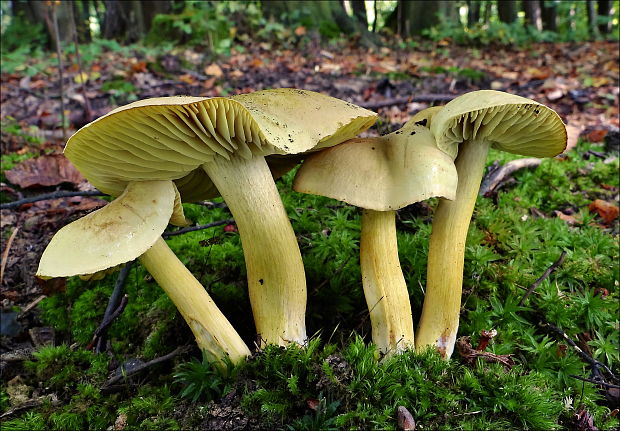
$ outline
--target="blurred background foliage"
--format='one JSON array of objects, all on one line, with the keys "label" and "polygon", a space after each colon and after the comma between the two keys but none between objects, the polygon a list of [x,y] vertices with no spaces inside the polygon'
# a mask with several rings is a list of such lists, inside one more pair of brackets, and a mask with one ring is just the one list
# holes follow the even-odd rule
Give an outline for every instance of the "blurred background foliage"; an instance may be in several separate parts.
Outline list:
[{"label": "blurred background foliage", "polygon": [[[482,0],[440,1],[394,1],[350,0],[313,2],[305,1],[228,1],[140,0],[126,1],[104,0],[48,1],[13,0],[1,2],[2,54],[20,51],[25,54],[54,48],[58,39],[62,43],[72,44],[75,35],[80,43],[88,43],[94,40],[113,40],[123,45],[141,41],[149,45],[190,45],[215,54],[228,54],[232,46],[253,40],[286,42],[311,41],[316,38],[331,40],[347,35],[359,38],[363,44],[376,44],[382,41],[409,41],[422,38],[465,45],[520,45],[532,42],[550,42],[618,39],[618,1],[602,0],[575,1],[535,0],[486,1]],[[54,20],[58,25],[58,35],[54,30]]]}]

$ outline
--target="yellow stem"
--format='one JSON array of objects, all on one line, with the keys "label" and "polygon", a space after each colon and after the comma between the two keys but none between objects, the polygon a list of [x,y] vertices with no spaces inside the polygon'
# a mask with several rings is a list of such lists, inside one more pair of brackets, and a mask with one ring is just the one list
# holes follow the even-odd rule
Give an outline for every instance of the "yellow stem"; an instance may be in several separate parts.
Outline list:
[{"label": "yellow stem", "polygon": [[458,329],[463,277],[464,253],[468,230],[483,174],[489,147],[488,142],[463,142],[459,149],[459,154],[455,162],[459,178],[456,197],[453,201],[441,200],[434,215],[427,266],[427,284],[422,313],[416,336],[416,349],[422,349],[428,346],[434,346],[444,358],[448,359],[453,352]]},{"label": "yellow stem", "polygon": [[363,285],[365,295],[370,314],[373,341],[383,353],[390,354],[397,353],[414,346],[414,334],[411,307],[407,288],[399,262],[394,211],[382,211],[364,210],[362,217],[362,226],[360,246],[360,256]]},{"label": "yellow stem", "polygon": [[248,289],[257,331],[262,343],[271,343],[285,346],[292,342],[303,344],[306,340],[305,315],[307,297],[304,267],[296,238],[267,164],[262,156],[256,156],[248,160],[238,157],[233,157],[229,160],[218,157],[203,166],[225,200],[234,218],[239,230],[247,269]]},{"label": "yellow stem", "polygon": [[163,239],[159,238],[152,247],[141,256],[139,260],[171,299],[190,327],[195,337],[198,345],[211,361],[221,361],[223,357],[227,355],[233,363],[237,363],[250,354],[250,351],[236,331],[216,305],[200,283],[169,248]]}]

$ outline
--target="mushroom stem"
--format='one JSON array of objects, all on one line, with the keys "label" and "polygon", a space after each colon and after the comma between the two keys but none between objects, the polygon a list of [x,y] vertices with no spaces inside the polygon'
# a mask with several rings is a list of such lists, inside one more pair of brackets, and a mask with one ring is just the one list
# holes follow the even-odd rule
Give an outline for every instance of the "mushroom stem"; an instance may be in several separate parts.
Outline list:
[{"label": "mushroom stem", "polygon": [[362,215],[360,250],[360,259],[364,293],[370,313],[373,341],[383,353],[390,355],[414,347],[414,335],[412,315],[408,291],[399,262],[395,222],[395,211],[377,211],[365,209]]},{"label": "mushroom stem", "polygon": [[490,144],[484,141],[467,141],[460,145],[459,153],[455,163],[459,179],[456,196],[453,201],[441,200],[434,215],[427,265],[427,285],[422,312],[416,336],[416,349],[434,346],[440,353],[443,358],[448,359],[453,352],[458,329],[462,288],[465,246],[470,222],[483,175],[486,160]]},{"label": "mushroom stem", "polygon": [[210,360],[221,361],[223,357],[228,356],[233,363],[238,363],[250,354],[250,350],[198,281],[170,249],[163,239],[159,238],[152,247],[140,256],[139,260],[171,299],[190,327],[195,337],[198,345],[205,353]]},{"label": "mushroom stem", "polygon": [[238,227],[243,247],[247,271],[249,295],[257,331],[263,344],[270,343],[285,346],[292,342],[303,344],[306,340],[305,315],[307,295],[304,268],[297,240],[264,157],[256,155],[250,159],[233,156],[228,160],[218,157],[203,166],[226,202]]}]

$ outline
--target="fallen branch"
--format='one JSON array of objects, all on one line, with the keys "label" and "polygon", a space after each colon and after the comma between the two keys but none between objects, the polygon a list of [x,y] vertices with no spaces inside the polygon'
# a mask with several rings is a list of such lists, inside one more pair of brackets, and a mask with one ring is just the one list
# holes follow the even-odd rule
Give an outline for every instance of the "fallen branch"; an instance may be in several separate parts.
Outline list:
[{"label": "fallen branch", "polygon": [[360,106],[369,109],[376,109],[389,106],[407,104],[413,102],[447,102],[459,96],[459,94],[449,95],[451,94],[424,94],[412,97],[404,97],[392,98],[380,101],[356,103]]},{"label": "fallen branch", "polygon": [[102,391],[109,390],[111,386],[126,378],[138,373],[148,368],[158,364],[169,360],[180,354],[190,350],[192,348],[189,346],[181,346],[173,351],[163,356],[154,359],[138,366],[134,368],[127,372],[122,372],[118,375],[109,379],[104,384],[101,388]]},{"label": "fallen branch", "polygon": [[234,219],[227,219],[223,220],[216,221],[205,225],[198,225],[180,229],[176,231],[170,232],[164,232],[162,235],[163,238],[167,238],[173,236],[184,234],[190,232],[206,229],[222,225],[234,224]]},{"label": "fallen branch", "polygon": [[[111,320],[111,317],[120,306],[119,303],[119,299],[127,278],[135,261],[130,261],[122,268],[116,281],[115,286],[108,302],[100,328],[101,328],[106,321]],[[104,347],[107,329],[102,329],[98,334],[96,329],[93,340],[91,344],[95,342],[95,338],[98,337],[96,341],[95,352],[100,354]],[[127,297],[121,298],[120,302],[122,305],[122,300]]]},{"label": "fallen branch", "polygon": [[[108,328],[111,324],[122,312],[125,308],[128,302],[128,296],[124,295],[121,299],[119,306],[106,318],[105,317],[103,321],[95,331],[91,342],[86,348],[86,350],[91,350],[96,344],[98,349],[101,347],[99,341],[101,340],[100,336],[106,332]],[[96,353],[100,353],[99,349]]]},{"label": "fallen branch", "polygon": [[56,395],[53,394],[29,400],[19,405],[8,410],[0,415],[0,419],[4,419],[24,410],[30,409],[36,407],[38,407],[44,404],[44,401],[49,401],[53,405],[58,405],[59,401]]},{"label": "fallen branch", "polygon": [[583,381],[591,383],[602,386],[608,388],[616,389],[620,389],[620,385],[617,385],[604,382],[593,379],[590,379],[582,377],[575,375],[569,375],[570,377]]},{"label": "fallen branch", "polygon": [[542,275],[529,287],[521,300],[518,305],[523,306],[526,300],[536,288],[558,268],[564,262],[567,252],[563,251],[557,261],[555,261],[552,265],[548,267]]},{"label": "fallen branch", "polygon": [[0,265],[0,285],[2,284],[4,273],[8,258],[11,246],[20,228],[18,225],[13,231],[10,236],[6,244],[6,246],[4,252],[2,256],[2,262]]},{"label": "fallen branch", "polygon": [[522,169],[536,167],[541,164],[542,160],[538,158],[524,158],[511,161],[504,164],[504,165],[491,170],[485,177],[480,188],[479,195],[489,197],[496,189],[500,184],[504,182],[515,172]]},{"label": "fallen branch", "polygon": [[595,377],[599,377],[604,380],[603,377],[604,377],[600,370],[602,369],[615,381],[619,381],[617,377],[613,373],[606,365],[597,360],[593,358],[581,349],[572,338],[569,337],[563,330],[558,327],[549,323],[540,322],[540,325],[551,330],[553,332],[560,335],[570,346],[574,348],[580,357],[591,366],[593,373]]},{"label": "fallen branch", "polygon": [[25,204],[37,202],[37,201],[54,199],[70,197],[83,196],[108,196],[104,193],[96,190],[94,191],[83,191],[77,192],[61,191],[25,198],[20,200],[2,204],[0,204],[0,209],[10,209],[17,208]]}]

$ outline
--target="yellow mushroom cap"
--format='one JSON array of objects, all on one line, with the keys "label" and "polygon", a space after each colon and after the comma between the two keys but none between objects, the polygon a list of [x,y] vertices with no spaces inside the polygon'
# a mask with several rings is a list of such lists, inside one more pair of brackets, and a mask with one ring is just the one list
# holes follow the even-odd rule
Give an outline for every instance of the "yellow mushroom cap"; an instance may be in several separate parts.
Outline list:
[{"label": "yellow mushroom cap", "polygon": [[492,90],[481,90],[467,93],[452,100],[433,116],[430,128],[436,139],[438,147],[456,159],[459,144],[464,141],[483,140],[491,143],[493,148],[516,154],[537,157],[548,157],[557,155],[566,148],[567,136],[565,126],[558,114],[549,108],[532,100],[519,96]]},{"label": "yellow mushroom cap", "polygon": [[180,225],[186,224],[176,189],[172,181],[157,181],[131,182],[119,197],[106,206],[83,217],[65,226],[55,234],[42,255],[37,273],[39,277],[46,278],[93,274],[130,261],[140,256],[154,244],[170,221]]},{"label": "yellow mushroom cap", "polygon": [[224,98],[204,98],[184,96],[166,97],[142,100],[116,109],[79,130],[69,139],[64,153],[91,183],[101,190],[114,196],[120,195],[129,182],[151,180],[175,180],[184,201],[218,196],[217,190],[200,166],[216,157],[245,157],[296,154],[337,144],[355,136],[372,125],[376,119],[375,113],[341,100],[310,91],[291,89],[275,89]]},{"label": "yellow mushroom cap", "polygon": [[379,138],[354,139],[339,145],[311,155],[305,161],[295,177],[293,188],[299,192],[321,195],[337,199],[362,208],[380,211],[396,210],[410,204],[436,196],[453,199],[456,193],[457,181],[457,173],[452,159],[445,153],[439,150],[429,129],[410,121],[400,130]]}]

